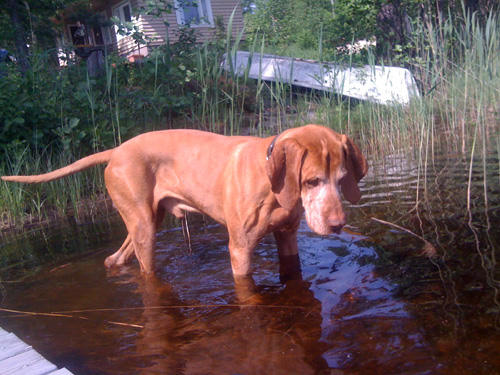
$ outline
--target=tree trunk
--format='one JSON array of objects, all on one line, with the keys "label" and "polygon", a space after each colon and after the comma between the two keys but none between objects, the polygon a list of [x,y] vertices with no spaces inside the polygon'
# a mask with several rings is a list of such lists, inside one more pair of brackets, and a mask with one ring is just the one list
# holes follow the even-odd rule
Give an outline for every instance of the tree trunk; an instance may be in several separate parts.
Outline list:
[{"label": "tree trunk", "polygon": [[16,57],[19,63],[20,68],[23,75],[30,69],[30,66],[28,58],[29,52],[27,44],[26,36],[22,21],[20,14],[22,4],[16,0],[7,0],[7,10],[9,14],[15,39],[16,51]]}]

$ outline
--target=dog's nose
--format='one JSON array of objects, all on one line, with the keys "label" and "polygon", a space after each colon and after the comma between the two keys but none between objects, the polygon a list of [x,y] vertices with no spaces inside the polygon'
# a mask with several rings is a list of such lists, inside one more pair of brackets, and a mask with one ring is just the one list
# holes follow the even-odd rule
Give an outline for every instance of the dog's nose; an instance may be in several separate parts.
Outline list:
[{"label": "dog's nose", "polygon": [[343,217],[339,217],[330,219],[328,220],[328,224],[330,227],[333,233],[335,233],[339,234],[346,223],[345,214]]}]

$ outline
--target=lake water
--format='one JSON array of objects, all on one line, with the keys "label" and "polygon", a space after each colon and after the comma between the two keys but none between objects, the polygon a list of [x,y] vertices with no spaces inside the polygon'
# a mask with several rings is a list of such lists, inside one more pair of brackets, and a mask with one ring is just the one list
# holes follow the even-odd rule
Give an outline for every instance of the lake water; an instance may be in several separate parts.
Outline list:
[{"label": "lake water", "polygon": [[[426,161],[427,168],[419,167],[422,163],[401,153],[370,158],[371,172],[362,182],[363,197],[358,206],[346,206],[348,225],[341,235],[322,237],[313,234],[304,222],[300,228],[299,244],[304,280],[280,284],[277,257],[272,237],[266,238],[255,251],[254,264],[258,293],[252,294],[243,287],[236,288],[231,275],[225,228],[199,217],[191,216],[191,249],[178,225],[164,229],[158,234],[157,281],[146,281],[141,277],[136,262],[119,270],[106,270],[102,261],[123,242],[125,233],[119,219],[115,217],[90,225],[45,229],[17,239],[5,239],[1,251],[9,255],[13,249],[25,255],[19,262],[3,258],[0,288],[2,309],[40,313],[29,315],[0,311],[0,326],[14,333],[33,346],[51,361],[78,374],[432,374],[500,374],[500,167],[497,148],[493,142],[484,164],[479,157],[474,161],[469,192],[469,155],[440,152]],[[438,251],[435,259],[422,255],[426,240]],[[400,226],[385,224],[371,219],[377,218]]]}]

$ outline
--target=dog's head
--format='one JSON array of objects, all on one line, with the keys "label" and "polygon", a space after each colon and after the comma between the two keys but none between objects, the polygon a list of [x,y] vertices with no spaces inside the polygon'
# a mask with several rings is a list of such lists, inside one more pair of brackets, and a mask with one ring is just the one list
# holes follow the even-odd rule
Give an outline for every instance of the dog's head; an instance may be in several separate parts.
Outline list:
[{"label": "dog's head", "polygon": [[281,206],[288,210],[292,210],[297,204],[301,203],[305,211],[307,223],[312,230],[319,234],[324,235],[340,232],[346,221],[340,197],[340,190],[350,203],[357,203],[362,196],[357,184],[366,174],[369,169],[365,158],[360,150],[347,136],[339,134],[330,129],[316,125],[309,125],[304,127],[289,130],[280,135],[267,162],[266,168],[271,184],[272,190]]}]

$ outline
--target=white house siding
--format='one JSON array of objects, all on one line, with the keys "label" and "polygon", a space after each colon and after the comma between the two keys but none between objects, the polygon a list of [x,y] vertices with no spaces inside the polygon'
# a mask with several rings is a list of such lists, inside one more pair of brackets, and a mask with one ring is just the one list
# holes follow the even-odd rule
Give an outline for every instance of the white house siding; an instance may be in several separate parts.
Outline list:
[{"label": "white house siding", "polygon": [[[211,0],[212,11],[214,20],[219,16],[223,16],[223,21],[226,27],[233,11],[236,7],[235,15],[233,19],[232,35],[234,39],[243,28],[244,22],[241,6],[239,0]],[[147,36],[157,38],[153,44],[158,45],[165,43],[167,39],[164,21],[157,18],[149,17],[145,17],[143,21],[144,30]],[[179,24],[178,26],[175,10],[171,10],[173,11],[165,16],[165,20],[169,23],[168,34],[168,40],[173,43],[178,41],[178,36]],[[194,27],[202,35],[197,38],[198,42],[204,42],[213,38],[215,27]]]},{"label": "white house siding", "polygon": [[172,26],[174,21],[177,28],[177,23],[174,9],[171,14],[163,15],[163,20],[157,17],[147,16],[142,17],[143,30],[148,37],[154,38],[154,42],[151,44],[158,45],[166,43],[166,37],[165,20]]},{"label": "white house siding", "polygon": [[[235,38],[243,29],[244,23],[240,0],[210,0],[214,20],[219,16],[223,16],[223,21],[227,28],[230,17],[233,11],[236,7],[232,28],[232,37]],[[167,31],[163,20],[152,16],[140,16],[136,22],[140,30],[144,32],[147,37],[155,38],[151,45],[160,45],[166,43],[167,39]],[[141,55],[145,56],[149,53],[147,47],[143,45],[138,46],[130,36],[122,38],[118,43],[113,32],[112,33],[116,47],[120,55],[126,56]],[[176,12],[173,9],[170,14],[165,14],[165,20],[169,23],[168,34],[168,39],[170,43],[174,43],[178,41],[178,34],[179,26],[177,22]],[[114,0],[106,1],[96,0],[94,6],[93,10],[97,12],[106,11],[108,18],[112,18],[112,9],[124,0]],[[200,35],[197,40],[199,42],[204,42],[212,39],[216,30],[215,27],[195,27]],[[144,0],[130,0],[131,9],[136,9],[145,4]]]},{"label": "white house siding", "polygon": [[212,0],[212,6],[214,18],[218,15],[222,15],[223,17],[224,23],[226,26],[235,7],[236,9],[233,20],[233,24],[232,37],[235,38],[242,30],[244,26],[244,22],[242,10],[240,1],[232,1],[216,0]]}]

